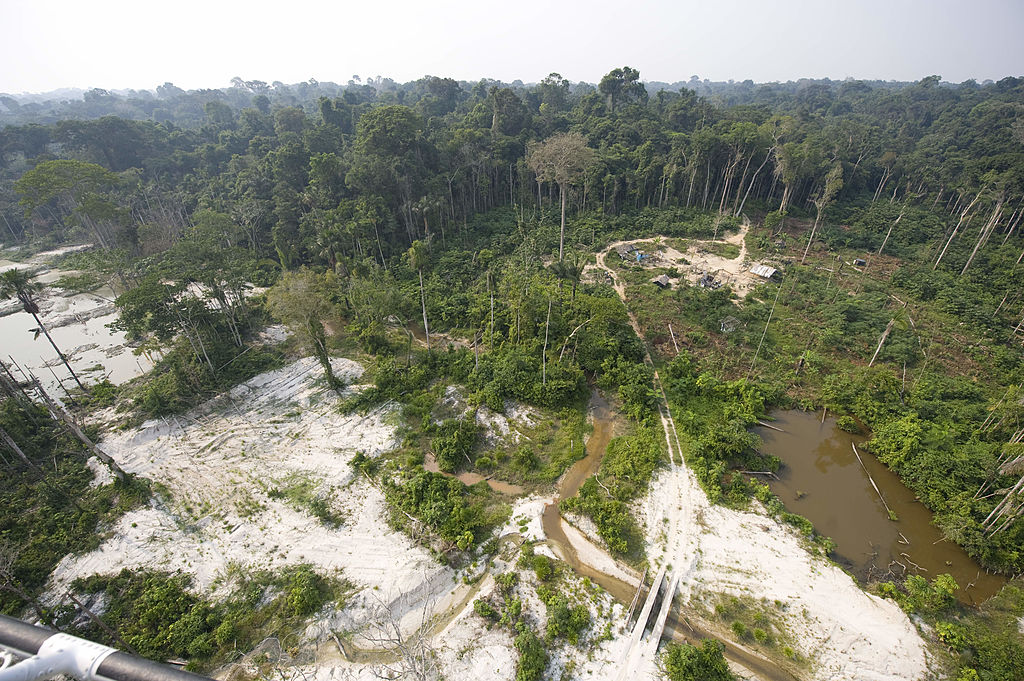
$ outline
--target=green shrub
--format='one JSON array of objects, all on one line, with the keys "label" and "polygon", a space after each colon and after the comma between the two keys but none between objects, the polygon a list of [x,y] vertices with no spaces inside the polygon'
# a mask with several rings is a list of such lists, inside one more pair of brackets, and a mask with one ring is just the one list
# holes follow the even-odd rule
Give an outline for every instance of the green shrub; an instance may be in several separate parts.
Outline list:
[{"label": "green shrub", "polygon": [[432,441],[432,446],[439,468],[446,472],[454,472],[463,462],[471,463],[471,454],[477,442],[479,430],[475,422],[465,419],[447,419],[436,428],[436,435]]},{"label": "green shrub", "polygon": [[845,432],[853,434],[858,434],[862,431],[855,418],[848,415],[843,415],[838,418],[836,424],[839,429]]},{"label": "green shrub", "polygon": [[327,601],[328,593],[323,579],[314,572],[310,566],[301,566],[291,570],[286,591],[287,603],[293,614],[300,616],[307,616],[319,610],[322,605]]},{"label": "green shrub", "polygon": [[467,550],[486,535],[484,501],[457,479],[420,470],[394,482],[388,482],[385,486],[385,498],[392,510],[391,521],[398,528],[406,527],[409,521],[405,513],[415,517],[438,535],[444,541],[462,550]]},{"label": "green shrub", "polygon": [[549,661],[549,657],[544,644],[529,627],[521,626],[520,633],[514,638],[514,645],[519,654],[516,675],[516,681],[537,681],[542,678]]},{"label": "green shrub", "polygon": [[716,640],[706,638],[699,647],[688,644],[669,644],[662,658],[668,681],[735,681],[735,676],[731,673],[723,654],[724,646]]},{"label": "green shrub", "polygon": [[554,574],[554,568],[550,559],[546,556],[537,554],[532,557],[532,566],[535,574],[540,581],[548,581]]},{"label": "green shrub", "polygon": [[577,645],[581,635],[590,625],[590,613],[585,605],[570,606],[565,597],[555,594],[546,599],[547,617],[547,626],[545,639],[549,644],[557,638],[564,637],[570,644]]},{"label": "green shrub", "polygon": [[476,599],[474,602],[474,610],[477,614],[486,619],[494,621],[497,621],[500,617],[499,613],[486,601],[481,599]]}]

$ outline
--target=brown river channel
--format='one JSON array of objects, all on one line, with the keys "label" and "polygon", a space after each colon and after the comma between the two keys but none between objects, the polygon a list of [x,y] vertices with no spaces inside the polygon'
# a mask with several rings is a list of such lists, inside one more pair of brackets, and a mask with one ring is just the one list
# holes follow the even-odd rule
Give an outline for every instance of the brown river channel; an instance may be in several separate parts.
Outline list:
[{"label": "brown river channel", "polygon": [[[865,449],[865,437],[846,433],[838,429],[831,418],[821,422],[820,415],[796,411],[774,413],[772,425],[785,432],[762,427],[754,429],[762,441],[761,452],[779,457],[784,462],[777,479],[768,479],[769,486],[790,511],[809,518],[818,532],[835,540],[837,561],[863,582],[873,578],[889,579],[890,575],[917,574],[930,579],[941,573],[950,573],[961,587],[959,597],[966,604],[977,604],[994,595],[1006,581],[1004,577],[988,574],[962,548],[945,538],[932,523],[932,514],[894,474]],[[869,478],[869,473],[897,520],[891,520]],[[864,466],[858,461],[851,445],[856,445]]]},{"label": "brown river channel", "polygon": [[[592,395],[589,407],[594,430],[586,445],[586,456],[572,466],[562,477],[558,490],[557,501],[573,497],[589,477],[597,472],[610,440],[614,435],[615,413],[601,394],[595,390]],[[581,561],[563,529],[563,522],[556,502],[547,505],[544,510],[542,524],[548,543],[558,556],[578,574],[599,585],[618,601],[628,607],[637,592],[637,583],[628,583],[597,570]],[[742,647],[725,640],[719,639],[725,645],[725,656],[749,670],[765,681],[793,681],[797,677],[774,663]],[[678,641],[695,641],[718,637],[703,629],[677,610],[672,610],[666,625],[665,634]],[[645,584],[639,600],[646,598],[648,586]]]},{"label": "brown river channel", "polygon": [[[835,559],[860,580],[888,577],[889,572],[913,574],[930,578],[948,571],[961,586],[960,597],[967,604],[978,604],[996,593],[1007,580],[1000,576],[988,574],[958,546],[945,539],[931,522],[932,514],[896,476],[865,450],[865,437],[848,434],[836,428],[834,420],[827,418],[823,424],[814,413],[787,411],[774,414],[773,426],[784,432],[761,427],[754,430],[762,439],[761,451],[779,456],[784,463],[776,479],[768,479],[772,489],[791,511],[809,518],[817,530],[836,541]],[[619,602],[628,605],[636,594],[638,580],[629,582],[607,575],[582,561],[566,535],[557,502],[575,495],[585,480],[597,472],[609,442],[614,437],[617,414],[596,390],[589,405],[594,430],[586,445],[586,455],[566,472],[560,483],[556,502],[545,506],[542,523],[548,544],[571,569],[602,587]],[[716,637],[725,645],[725,655],[765,681],[792,681],[797,678],[790,670],[718,635],[676,608],[668,620],[665,633],[676,640],[696,641]],[[362,651],[346,645],[348,658],[364,662],[381,662],[388,653]],[[473,588],[443,620],[434,623],[431,632],[439,631],[477,592]],[[869,473],[897,520],[891,520],[870,480]],[[857,445],[863,465],[858,460],[851,445]],[[492,487],[505,484],[488,479]],[[639,600],[647,596],[645,584]],[[501,490],[515,495],[514,489]]]}]

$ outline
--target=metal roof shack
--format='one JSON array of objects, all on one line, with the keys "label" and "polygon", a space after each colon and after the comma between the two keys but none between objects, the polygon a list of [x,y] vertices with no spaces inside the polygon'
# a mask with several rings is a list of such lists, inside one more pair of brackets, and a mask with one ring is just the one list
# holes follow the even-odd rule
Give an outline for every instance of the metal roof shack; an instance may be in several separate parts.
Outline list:
[{"label": "metal roof shack", "polygon": [[749,269],[753,273],[766,279],[770,279],[777,271],[777,269],[763,264],[756,264]]},{"label": "metal roof shack", "polygon": [[730,315],[723,318],[720,322],[720,331],[725,334],[731,333],[737,330],[742,324],[740,320],[733,316]]},{"label": "metal roof shack", "polygon": [[621,244],[616,246],[616,250],[619,256],[624,260],[631,259],[631,255],[630,254],[636,250],[635,246],[631,244]]},{"label": "metal roof shack", "polygon": [[671,282],[666,274],[663,274],[659,276],[652,279],[651,281],[662,288],[668,288]]},{"label": "metal roof shack", "polygon": [[702,288],[707,288],[716,289],[721,288],[722,282],[718,281],[712,273],[704,273],[698,281],[698,285]]}]

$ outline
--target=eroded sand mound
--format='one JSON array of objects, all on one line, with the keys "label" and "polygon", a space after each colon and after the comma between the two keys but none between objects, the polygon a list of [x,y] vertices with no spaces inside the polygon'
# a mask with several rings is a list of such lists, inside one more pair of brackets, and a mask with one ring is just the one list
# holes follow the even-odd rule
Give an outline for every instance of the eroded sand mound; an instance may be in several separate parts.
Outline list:
[{"label": "eroded sand mound", "polygon": [[[158,492],[149,506],[126,514],[112,529],[112,535],[93,553],[66,557],[54,572],[49,593],[58,594],[77,577],[114,573],[125,567],[183,571],[194,576],[197,590],[209,591],[232,563],[247,568],[268,568],[307,562],[327,571],[340,570],[343,577],[387,603],[399,618],[417,611],[424,599],[451,589],[454,573],[385,523],[383,496],[352,469],[350,461],[358,451],[374,456],[397,445],[387,406],[365,416],[337,414],[335,395],[325,388],[317,361],[307,357],[279,370],[260,375],[183,416],[147,422],[141,427],[109,436],[99,445],[127,471],[152,480]],[[329,528],[281,492],[298,486],[326,500],[342,522],[338,528]],[[365,592],[332,626],[357,626],[365,611]],[[334,359],[335,374],[349,383],[363,372],[357,363]]]},{"label": "eroded sand mound", "polygon": [[810,662],[809,678],[825,681],[905,681],[925,678],[928,670],[925,644],[909,619],[894,602],[864,593],[851,577],[830,562],[807,551],[794,531],[763,515],[710,505],[689,468],[675,465],[658,476],[643,506],[651,544],[649,554],[655,563],[667,562],[682,575],[680,590],[685,598],[707,601],[722,593],[757,602],[780,603],[776,614],[792,638],[797,653]]}]

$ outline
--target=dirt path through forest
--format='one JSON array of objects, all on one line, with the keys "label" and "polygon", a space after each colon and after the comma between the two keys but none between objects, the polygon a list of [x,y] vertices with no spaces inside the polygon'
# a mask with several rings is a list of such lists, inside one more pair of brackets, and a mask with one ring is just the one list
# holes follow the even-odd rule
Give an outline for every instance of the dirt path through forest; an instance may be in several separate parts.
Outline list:
[{"label": "dirt path through forest", "polygon": [[[657,477],[644,504],[648,536],[648,553],[652,566],[667,563],[681,576],[679,592],[685,603],[720,594],[729,594],[750,600],[776,604],[777,614],[798,655],[811,664],[812,678],[836,681],[851,678],[898,681],[923,678],[928,672],[925,646],[912,623],[894,602],[864,593],[854,581],[828,560],[810,553],[795,531],[760,513],[737,511],[711,504],[684,460],[681,442],[656,367],[653,380],[660,396],[659,413],[671,462],[668,470]],[[597,255],[597,267],[605,271],[627,310],[630,322],[645,348],[645,362],[654,367],[644,334],[628,304],[623,283],[606,263],[606,257],[618,244],[613,244]],[[790,678],[790,671],[806,678],[808,666],[794,663],[789,671],[769,662],[771,670],[756,670],[767,678]],[[741,249],[740,261],[745,255],[746,226],[733,240]],[[726,656],[743,666],[744,661],[730,645]]]}]

